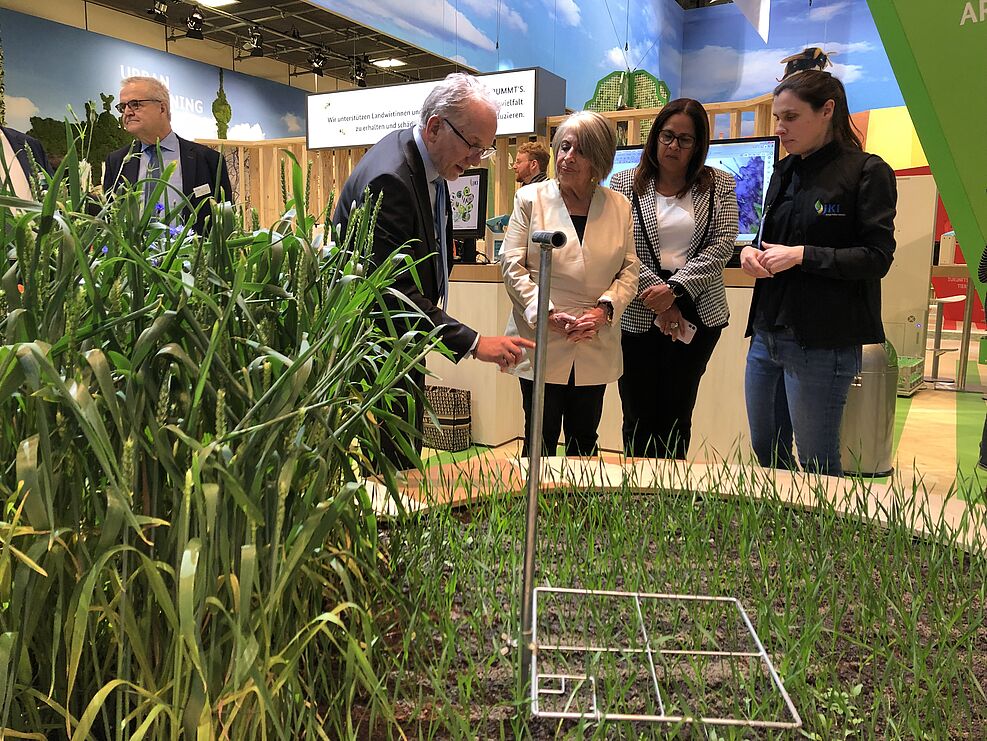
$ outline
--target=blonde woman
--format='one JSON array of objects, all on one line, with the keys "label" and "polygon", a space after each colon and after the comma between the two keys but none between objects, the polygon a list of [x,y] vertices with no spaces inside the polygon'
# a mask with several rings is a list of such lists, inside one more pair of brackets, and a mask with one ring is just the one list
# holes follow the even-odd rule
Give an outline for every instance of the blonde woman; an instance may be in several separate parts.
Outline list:
[{"label": "blonde woman", "polygon": [[[590,455],[595,453],[606,385],[618,379],[622,372],[619,329],[622,312],[637,293],[639,263],[635,249],[630,203],[623,196],[598,184],[612,169],[617,139],[611,124],[599,114],[584,111],[573,114],[557,129],[552,145],[555,160],[556,178],[521,188],[516,195],[514,210],[505,235],[501,272],[514,306],[505,334],[534,340],[539,281],[540,246],[531,243],[531,232],[542,230],[563,231],[569,239],[563,248],[554,250],[546,368],[545,401],[542,444],[546,454],[553,454],[564,429],[566,455]],[[530,427],[533,386],[533,365],[530,352],[513,371],[520,379],[525,420],[525,446]]]}]

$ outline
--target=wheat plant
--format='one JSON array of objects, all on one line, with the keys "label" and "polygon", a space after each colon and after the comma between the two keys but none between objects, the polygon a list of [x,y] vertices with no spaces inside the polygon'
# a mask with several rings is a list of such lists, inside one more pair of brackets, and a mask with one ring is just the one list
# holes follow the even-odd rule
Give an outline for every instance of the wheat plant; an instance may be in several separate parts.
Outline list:
[{"label": "wheat plant", "polygon": [[[406,256],[369,268],[375,203],[356,211],[344,236],[323,228],[331,203],[320,214],[307,213],[302,166],[292,160],[284,217],[269,229],[251,230],[230,204],[213,204],[209,234],[168,225],[176,214],[143,204],[143,182],[109,199],[83,194],[78,166],[84,148],[68,125],[69,153],[36,201],[0,194],[0,231],[8,258],[0,284],[0,603],[0,726],[8,738],[133,739],[219,738],[254,739],[338,738],[354,734],[351,708],[356,701],[383,720],[391,714],[377,674],[381,643],[375,612],[386,604],[389,588],[381,579],[377,525],[362,480],[375,467],[392,483],[394,474],[378,458],[381,430],[400,436],[409,430],[408,422],[391,411],[399,381],[436,343],[433,333],[399,331],[400,313],[381,310],[397,274],[414,268]],[[155,185],[154,204],[167,188],[167,171]],[[190,206],[180,193],[171,195],[177,209]]]}]

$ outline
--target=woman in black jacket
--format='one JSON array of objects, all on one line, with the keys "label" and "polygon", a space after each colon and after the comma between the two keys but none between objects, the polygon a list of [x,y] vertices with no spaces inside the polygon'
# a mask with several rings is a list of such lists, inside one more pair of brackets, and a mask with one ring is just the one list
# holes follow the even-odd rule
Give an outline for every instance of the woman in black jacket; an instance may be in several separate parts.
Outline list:
[{"label": "woman in black jacket", "polygon": [[777,165],[769,186],[759,243],[741,251],[741,267],[756,280],[747,332],[752,337],[744,384],[753,448],[761,465],[794,469],[793,438],[803,470],[842,476],[839,441],[840,425],[850,383],[861,367],[861,345],[885,341],[881,315],[880,281],[893,261],[896,188],[893,170],[877,156],[865,153],[850,120],[843,84],[826,72],[811,70],[789,76],[774,89],[773,111],[777,133],[789,155]]}]

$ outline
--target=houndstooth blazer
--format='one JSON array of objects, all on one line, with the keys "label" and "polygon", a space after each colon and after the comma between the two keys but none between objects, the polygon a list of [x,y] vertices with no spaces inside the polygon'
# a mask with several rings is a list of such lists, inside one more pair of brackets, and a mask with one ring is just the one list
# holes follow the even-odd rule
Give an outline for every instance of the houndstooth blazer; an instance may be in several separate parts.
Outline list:
[{"label": "houndstooth blazer", "polygon": [[[709,195],[693,187],[692,194],[696,224],[686,264],[675,273],[675,279],[694,301],[701,321],[706,327],[724,327],[728,324],[729,312],[723,280],[723,271],[726,263],[732,255],[738,231],[738,210],[734,179],[730,174],[711,167],[714,178],[714,213],[705,245],[699,245],[709,216]],[[652,326],[655,314],[642,303],[639,296],[645,289],[663,282],[655,272],[660,266],[656,265],[645,240],[641,222],[634,210],[634,226],[637,254],[641,262],[638,295],[628,306],[621,320],[622,331],[633,333],[644,333]],[[659,259],[661,255],[656,206],[656,192],[653,184],[639,198],[645,225]],[[610,181],[610,187],[632,200],[634,170],[630,169],[615,174]]]}]

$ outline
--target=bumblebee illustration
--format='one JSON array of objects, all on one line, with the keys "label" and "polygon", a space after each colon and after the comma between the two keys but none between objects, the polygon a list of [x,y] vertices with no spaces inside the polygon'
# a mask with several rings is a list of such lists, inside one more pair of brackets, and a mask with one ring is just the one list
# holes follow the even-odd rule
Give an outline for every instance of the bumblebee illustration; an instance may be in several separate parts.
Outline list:
[{"label": "bumblebee illustration", "polygon": [[793,55],[781,60],[780,63],[786,65],[783,76],[779,81],[785,79],[791,75],[798,72],[815,69],[822,70],[829,66],[833,66],[830,58],[835,53],[827,53],[817,47],[810,47],[797,54]]}]

